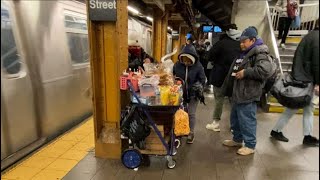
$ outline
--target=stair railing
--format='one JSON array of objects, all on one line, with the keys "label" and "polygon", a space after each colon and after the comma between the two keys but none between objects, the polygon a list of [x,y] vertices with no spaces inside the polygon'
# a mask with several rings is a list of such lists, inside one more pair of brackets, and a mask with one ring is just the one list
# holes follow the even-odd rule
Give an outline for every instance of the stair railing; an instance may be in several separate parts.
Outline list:
[{"label": "stair railing", "polygon": [[274,31],[272,21],[271,14],[269,10],[270,8],[267,0],[266,3],[266,9],[267,7],[266,15],[268,23],[269,31],[270,32],[271,44],[268,45],[270,49],[271,47],[273,52],[275,56],[275,57],[277,60],[277,61],[279,68],[281,74],[283,74],[283,70],[281,64],[280,56],[278,47],[275,34]]},{"label": "stair railing", "polygon": [[[297,34],[295,35],[302,34],[307,34],[308,32],[309,31],[314,29],[316,25],[316,21],[319,17],[319,3],[311,3],[309,4],[300,4],[299,7],[299,14],[301,19],[301,23],[300,27],[296,28],[290,28],[289,34]],[[269,9],[271,13],[271,21],[275,32],[278,32],[278,28],[279,16],[280,13],[276,10],[274,6],[271,6]]]}]

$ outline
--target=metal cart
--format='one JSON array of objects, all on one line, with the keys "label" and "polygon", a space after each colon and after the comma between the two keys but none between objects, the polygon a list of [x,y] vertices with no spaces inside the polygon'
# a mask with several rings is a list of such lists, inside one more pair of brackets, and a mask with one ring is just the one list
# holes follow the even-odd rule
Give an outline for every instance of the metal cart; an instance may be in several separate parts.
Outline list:
[{"label": "metal cart", "polygon": [[[121,159],[124,166],[130,169],[134,169],[139,167],[143,162],[146,157],[150,163],[149,156],[150,155],[165,156],[167,163],[167,167],[172,170],[176,165],[176,161],[172,157],[177,153],[176,149],[180,146],[180,139],[175,137],[174,130],[174,124],[173,117],[175,113],[181,106],[149,106],[141,103],[140,99],[139,99],[137,94],[134,90],[130,81],[131,80],[127,80],[128,86],[130,91],[133,96],[137,101],[137,106],[139,106],[146,117],[147,121],[155,132],[158,137],[161,141],[162,145],[165,147],[166,153],[162,154],[143,154],[143,150],[138,150],[140,149],[130,145],[130,139],[128,139],[129,145],[127,149],[123,150]],[[170,140],[167,142],[161,134],[156,125],[163,124],[166,130],[168,130],[167,135],[169,132]]]}]

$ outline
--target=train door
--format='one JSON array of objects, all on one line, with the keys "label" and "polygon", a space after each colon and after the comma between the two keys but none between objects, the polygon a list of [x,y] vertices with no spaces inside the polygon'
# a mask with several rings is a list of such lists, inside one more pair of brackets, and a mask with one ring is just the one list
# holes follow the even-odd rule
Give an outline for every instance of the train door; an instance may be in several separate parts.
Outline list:
[{"label": "train door", "polygon": [[3,148],[1,147],[1,159],[18,151],[35,141],[39,138],[37,131],[35,104],[34,106],[33,91],[30,76],[21,51],[18,35],[15,31],[16,31],[13,9],[10,1],[1,1],[1,140],[5,137],[4,142],[1,141],[1,146],[4,144],[4,155],[2,152]]}]

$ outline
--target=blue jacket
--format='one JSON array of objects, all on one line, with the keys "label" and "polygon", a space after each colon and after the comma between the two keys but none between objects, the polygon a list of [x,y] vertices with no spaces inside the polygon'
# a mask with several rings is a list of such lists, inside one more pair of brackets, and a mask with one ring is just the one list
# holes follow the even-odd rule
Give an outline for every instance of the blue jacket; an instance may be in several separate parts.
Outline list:
[{"label": "blue jacket", "polygon": [[[179,55],[179,61],[175,63],[174,67],[173,68],[173,73],[175,76],[180,78],[184,80],[186,79],[186,72],[188,72],[187,81],[184,87],[184,99],[187,100],[195,96],[195,92],[193,92],[192,87],[196,82],[200,82],[203,86],[205,83],[206,79],[204,69],[200,62],[199,63],[199,58],[195,49],[193,45],[186,45],[181,51]],[[195,63],[191,66],[186,66],[182,63],[180,61],[180,55],[182,54],[188,54],[192,55],[195,59]]]}]

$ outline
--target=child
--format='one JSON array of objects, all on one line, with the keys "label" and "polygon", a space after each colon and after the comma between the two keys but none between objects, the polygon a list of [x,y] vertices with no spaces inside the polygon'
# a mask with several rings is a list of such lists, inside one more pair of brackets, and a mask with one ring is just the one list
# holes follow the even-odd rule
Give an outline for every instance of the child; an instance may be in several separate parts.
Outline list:
[{"label": "child", "polygon": [[188,144],[192,144],[194,141],[194,135],[195,121],[196,121],[195,117],[198,103],[200,98],[195,95],[199,93],[196,93],[193,86],[198,86],[199,83],[203,87],[206,79],[203,67],[199,61],[199,58],[193,45],[187,44],[181,51],[178,57],[179,61],[174,64],[173,70],[173,74],[177,77],[182,78],[185,82],[184,91],[183,99],[184,97],[184,102],[188,104],[189,123],[190,127],[190,134],[188,135],[187,142]]}]

